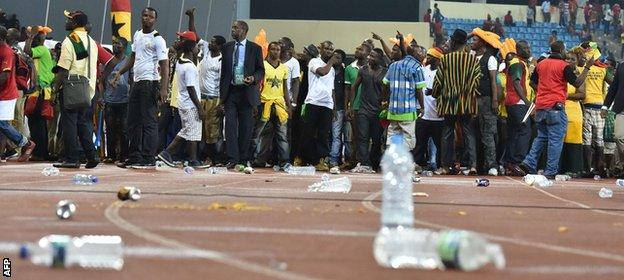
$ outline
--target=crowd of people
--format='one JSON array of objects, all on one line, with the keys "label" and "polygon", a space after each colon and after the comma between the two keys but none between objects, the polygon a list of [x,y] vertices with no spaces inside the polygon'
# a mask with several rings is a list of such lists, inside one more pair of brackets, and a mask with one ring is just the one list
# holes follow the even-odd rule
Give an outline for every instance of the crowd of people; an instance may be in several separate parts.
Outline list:
[{"label": "crowd of people", "polygon": [[[348,62],[346,52],[336,48],[330,40],[304,46],[299,54],[287,36],[269,43],[266,50],[246,38],[250,27],[240,19],[232,24],[230,42],[218,35],[203,39],[195,31],[195,9],[187,10],[188,30],[178,32],[176,41],[169,45],[156,29],[158,12],[148,7],[141,12],[141,28],[134,33],[131,46],[125,38],[114,38],[111,50],[106,50],[89,36],[88,16],[82,11],[65,12],[67,37],[51,51],[42,44],[50,27],[40,26],[28,28],[23,48],[18,45],[19,30],[0,27],[0,153],[3,161],[15,156],[21,161],[57,161],[54,166],[62,168],[95,168],[102,161],[123,168],[153,168],[157,160],[174,167],[182,163],[197,168],[220,165],[235,169],[241,166],[288,168],[292,166],[314,165],[317,171],[371,173],[379,170],[381,155],[392,135],[400,135],[414,155],[417,170],[431,170],[438,174],[478,174],[520,176],[540,170],[548,177],[563,173],[579,176],[622,176],[624,157],[624,65],[602,60],[597,43],[587,42],[568,50],[561,41],[552,41],[550,53],[535,60],[526,41],[509,38],[502,42],[498,34],[478,28],[471,31],[456,29],[445,43],[428,49],[418,44],[415,39],[397,32],[395,43],[390,46],[376,34],[355,47],[353,62]],[[432,17],[434,22],[443,19],[439,10]],[[28,74],[37,75],[29,84]]]}]

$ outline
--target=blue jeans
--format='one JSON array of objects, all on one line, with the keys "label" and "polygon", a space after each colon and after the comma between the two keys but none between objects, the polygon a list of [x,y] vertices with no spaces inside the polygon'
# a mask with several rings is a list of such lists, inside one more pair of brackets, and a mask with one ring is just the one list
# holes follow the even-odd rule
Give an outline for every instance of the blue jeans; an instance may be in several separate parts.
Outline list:
[{"label": "blue jeans", "polygon": [[343,138],[342,140],[343,135],[345,120],[345,110],[337,110],[335,114],[336,115],[332,122],[332,140],[330,154],[330,165],[333,166],[338,165],[340,161],[342,148],[343,144]]},{"label": "blue jeans", "polygon": [[428,163],[432,170],[438,169],[437,168],[437,148],[435,144],[434,140],[432,137],[428,139],[428,144],[429,156],[429,161]]},{"label": "blue jeans", "polygon": [[279,163],[275,163],[281,166],[289,162],[290,152],[287,136],[288,128],[287,123],[281,123],[275,113],[275,108],[272,108],[270,119],[265,121],[259,119],[254,130],[254,139],[253,139],[255,146],[254,153],[255,163],[262,165],[267,163],[271,157],[273,145],[273,138],[276,137],[277,153]]},{"label": "blue jeans", "polygon": [[524,159],[523,163],[529,167],[534,171],[537,169],[537,164],[541,153],[544,148],[547,147],[547,166],[544,174],[548,176],[555,176],[558,172],[560,158],[563,145],[563,141],[567,128],[567,116],[564,110],[559,111],[551,109],[543,110],[537,110],[535,121],[537,124],[538,135],[534,140],[528,155]]},{"label": "blue jeans", "polygon": [[1,122],[0,120],[0,132],[4,135],[16,145],[20,147],[21,147],[25,146],[28,142],[27,138],[22,135],[11,125],[11,121],[6,120],[2,120]]}]

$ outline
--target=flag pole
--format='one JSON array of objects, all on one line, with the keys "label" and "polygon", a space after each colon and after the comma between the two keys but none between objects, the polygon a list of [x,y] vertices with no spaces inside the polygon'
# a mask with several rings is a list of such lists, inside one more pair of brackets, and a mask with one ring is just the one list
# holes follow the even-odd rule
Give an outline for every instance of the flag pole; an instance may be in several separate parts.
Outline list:
[{"label": "flag pole", "polygon": [[182,2],[180,10],[179,22],[178,29],[176,30],[181,31],[181,27],[183,14],[184,12],[185,0],[182,0]]},{"label": "flag pole", "polygon": [[108,0],[105,0],[103,15],[102,20],[102,25],[101,30],[100,41],[99,39],[100,44],[103,43],[103,38],[105,26],[106,18],[107,8],[108,4]]},{"label": "flag pole", "polygon": [[50,10],[50,0],[47,0],[46,12],[45,17],[45,26],[48,26],[49,8]]}]

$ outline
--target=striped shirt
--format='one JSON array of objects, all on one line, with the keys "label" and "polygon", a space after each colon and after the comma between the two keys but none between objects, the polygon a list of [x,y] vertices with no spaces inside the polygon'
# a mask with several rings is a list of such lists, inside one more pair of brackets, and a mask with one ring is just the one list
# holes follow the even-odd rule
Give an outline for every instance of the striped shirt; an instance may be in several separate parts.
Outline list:
[{"label": "striped shirt", "polygon": [[418,60],[408,54],[403,60],[392,63],[389,67],[383,82],[389,85],[390,89],[389,106],[388,110],[389,114],[388,120],[399,120],[404,121],[409,120],[404,118],[407,114],[411,120],[415,120],[415,113],[417,109],[417,100],[416,91],[424,88],[426,84],[423,72],[422,66]]},{"label": "striped shirt", "polygon": [[477,113],[477,105],[478,85],[481,74],[479,62],[476,57],[466,52],[460,51],[456,51],[443,56],[440,60],[440,65],[436,74],[433,87],[432,94],[437,100],[438,113],[440,116],[449,115],[473,115]]}]

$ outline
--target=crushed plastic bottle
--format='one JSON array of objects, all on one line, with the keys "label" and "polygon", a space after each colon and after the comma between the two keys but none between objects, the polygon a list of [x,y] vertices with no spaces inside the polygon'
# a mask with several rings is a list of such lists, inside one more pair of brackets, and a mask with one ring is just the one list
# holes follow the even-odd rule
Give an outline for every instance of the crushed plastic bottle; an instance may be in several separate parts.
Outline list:
[{"label": "crushed plastic bottle", "polygon": [[163,170],[167,168],[168,166],[162,161],[156,161],[155,164],[155,169],[158,170]]},{"label": "crushed plastic bottle", "polygon": [[433,171],[427,170],[421,172],[421,176],[426,177],[432,177],[433,175]]},{"label": "crushed plastic bottle", "polygon": [[60,170],[58,168],[54,167],[46,167],[42,170],[42,174],[45,176],[58,176],[60,174]]},{"label": "crushed plastic bottle", "polygon": [[77,267],[99,269],[110,269],[121,270],[124,264],[123,255],[123,243],[120,236],[110,236],[88,235],[77,237],[73,237],[66,235],[49,235],[42,238],[36,243],[31,243],[23,244],[20,249],[20,258],[25,259],[29,259],[33,264],[50,267],[61,268]]},{"label": "crushed plastic bottle", "polygon": [[228,173],[227,167],[211,167],[207,169],[207,171],[208,173],[213,175],[224,174]]},{"label": "crushed plastic bottle", "polygon": [[296,175],[311,176],[315,175],[316,170],[314,166],[290,166],[289,168],[285,170],[289,175]]},{"label": "crushed plastic bottle", "polygon": [[194,168],[189,166],[185,166],[183,169],[184,173],[188,175],[189,175],[193,174],[195,170]]},{"label": "crushed plastic bottle", "polygon": [[81,174],[77,174],[73,176],[72,181],[77,185],[93,185],[97,183],[98,182],[98,178],[97,177],[93,175]]},{"label": "crushed plastic bottle", "polygon": [[71,218],[74,214],[76,210],[76,206],[74,202],[71,200],[62,200],[57,203],[56,210],[56,214],[59,219],[67,219]]},{"label": "crushed plastic bottle", "polygon": [[280,166],[278,165],[274,165],[273,168],[274,172],[280,172]]},{"label": "crushed plastic bottle", "polygon": [[139,189],[135,187],[121,187],[118,192],[117,195],[119,199],[123,201],[128,200],[137,201],[140,199],[141,193],[140,189]]},{"label": "crushed plastic bottle", "polygon": [[251,174],[255,173],[255,170],[251,167],[247,166],[249,167],[245,167],[243,170],[244,173],[247,174]]},{"label": "crushed plastic bottle", "polygon": [[547,188],[553,186],[553,182],[549,180],[544,176],[542,175],[537,175],[529,174],[525,176],[524,175],[523,179],[525,183],[531,186],[538,186],[543,188]]},{"label": "crushed plastic bottle", "polygon": [[613,194],[613,192],[610,188],[604,187],[602,188],[601,188],[599,192],[599,196],[602,198],[612,198]]},{"label": "crushed plastic bottle", "polygon": [[313,184],[308,187],[307,192],[331,192],[346,193],[350,192],[351,188],[351,180],[347,177],[343,177],[334,179],[330,179],[325,173],[322,180]]},{"label": "crushed plastic bottle", "polygon": [[624,179],[617,179],[616,182],[616,186],[620,187],[624,187]]},{"label": "crushed plastic bottle", "polygon": [[491,184],[490,183],[489,179],[475,179],[475,183],[473,185],[477,187],[487,187]]},{"label": "crushed plastic bottle", "polygon": [[571,180],[571,176],[562,174],[558,175],[555,176],[555,181],[567,181]]},{"label": "crushed plastic bottle", "polygon": [[594,180],[598,181],[602,179],[600,175],[595,175],[594,178]]}]

